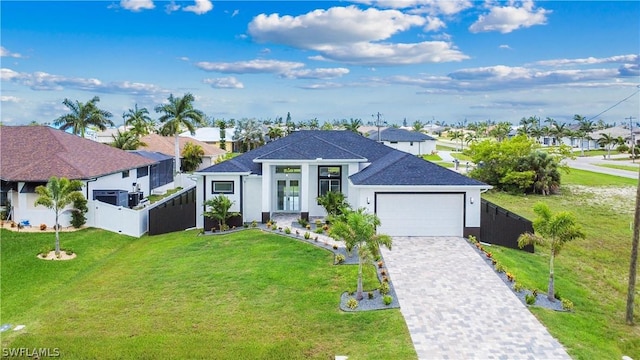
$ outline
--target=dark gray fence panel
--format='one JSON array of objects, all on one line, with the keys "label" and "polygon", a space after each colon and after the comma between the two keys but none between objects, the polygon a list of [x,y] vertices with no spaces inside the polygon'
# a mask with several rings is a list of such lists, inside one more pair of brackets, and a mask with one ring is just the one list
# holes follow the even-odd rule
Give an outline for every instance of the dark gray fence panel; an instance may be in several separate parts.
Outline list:
[{"label": "dark gray fence panel", "polygon": [[[480,241],[487,243],[508,247],[508,248],[519,249],[517,242],[518,237],[523,233],[528,232],[533,232],[532,222],[522,217],[483,199],[481,202],[481,216]],[[534,252],[534,245],[527,245],[522,250],[532,253]]]},{"label": "dark gray fence panel", "polygon": [[162,204],[149,210],[149,235],[156,235],[188,229],[196,226],[196,187],[186,191],[171,199],[166,201]]}]

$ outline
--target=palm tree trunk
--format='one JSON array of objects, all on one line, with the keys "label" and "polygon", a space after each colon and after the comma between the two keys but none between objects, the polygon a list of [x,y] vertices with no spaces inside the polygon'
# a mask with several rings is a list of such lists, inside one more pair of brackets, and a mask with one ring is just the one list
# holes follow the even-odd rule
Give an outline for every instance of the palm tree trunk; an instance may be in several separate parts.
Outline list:
[{"label": "palm tree trunk", "polygon": [[549,277],[548,292],[547,296],[549,301],[553,302],[555,301],[554,280],[554,264],[553,266],[554,258],[554,253],[552,249],[550,259],[550,272]]},{"label": "palm tree trunk", "polygon": [[584,139],[583,137],[579,138],[581,139],[581,145],[580,143],[581,147],[580,145],[581,149],[581,155],[583,156],[585,155],[584,150]]},{"label": "palm tree trunk", "polygon": [[180,173],[181,169],[180,156],[179,141],[179,137],[177,133],[175,135],[175,145],[174,143],[175,149],[174,147],[175,153],[175,168],[176,166],[174,173]]},{"label": "palm tree trunk", "polygon": [[634,222],[634,230],[633,235],[631,256],[628,288],[626,310],[626,322],[629,326],[633,324],[634,301],[637,270],[638,249],[640,234],[640,183],[638,183],[636,195],[636,204]]},{"label": "palm tree trunk", "polygon": [[55,223],[55,256],[58,257],[60,256],[60,249],[59,230],[59,224],[58,226],[59,220],[59,213],[57,209],[56,208]]},{"label": "palm tree trunk", "polygon": [[[359,255],[358,273],[357,292],[356,296],[356,300],[362,300],[363,298],[363,291],[362,276],[362,272],[364,259],[360,256]],[[360,253],[360,249],[358,249],[359,254]]]}]

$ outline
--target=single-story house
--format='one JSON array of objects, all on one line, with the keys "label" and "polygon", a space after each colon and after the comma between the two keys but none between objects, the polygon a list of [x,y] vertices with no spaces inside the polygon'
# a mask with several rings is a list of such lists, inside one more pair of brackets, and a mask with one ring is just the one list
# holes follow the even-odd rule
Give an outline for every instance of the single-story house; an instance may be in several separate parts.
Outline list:
[{"label": "single-story house", "polygon": [[374,130],[368,133],[368,138],[382,143],[395,149],[407,152],[414,155],[428,155],[436,151],[436,139],[428,135],[418,132],[397,128],[389,127],[378,130]]},{"label": "single-story house", "polygon": [[289,213],[304,218],[326,216],[326,211],[317,203],[317,197],[331,191],[343,192],[352,208],[362,207],[378,215],[382,223],[377,231],[394,236],[458,236],[479,235],[480,223],[480,195],[491,186],[404,152],[394,149],[350,131],[305,130],[296,132],[229,160],[194,173],[198,176],[196,200],[198,212],[195,226],[204,228],[215,224],[203,215],[205,201],[222,193],[234,201],[231,211],[240,213],[242,222],[266,222],[276,213]]},{"label": "single-story house", "polygon": [[[82,192],[88,200],[99,200],[125,206],[129,205],[129,194],[134,193],[144,196],[149,194],[151,190],[149,171],[156,161],[46,126],[0,126],[0,178],[1,182],[0,205],[6,207],[9,201],[12,207],[12,219],[17,222],[27,220],[33,225],[45,224],[52,227],[56,221],[53,212],[45,207],[33,205],[38,196],[34,189],[39,185],[45,185],[52,176],[80,180],[83,184]],[[70,226],[70,212],[64,212],[60,222],[61,226]]]},{"label": "single-story house", "polygon": [[[215,146],[221,149],[222,132],[220,128],[216,127],[204,127],[200,128],[197,128],[193,135],[188,131],[181,133],[180,136],[183,137],[192,138]],[[226,128],[224,131],[225,148],[224,150],[228,152],[237,151],[237,145],[235,140],[233,140],[233,136],[236,128],[231,128]]]},{"label": "single-story house", "polygon": [[[158,134],[151,134],[141,137],[139,140],[145,144],[138,149],[151,152],[156,152],[171,156],[175,156],[175,137],[167,136],[162,136]],[[180,153],[181,153],[187,143],[191,143],[200,146],[204,152],[203,160],[198,169],[203,169],[212,165],[215,164],[216,160],[227,153],[218,147],[198,140],[193,138],[178,136]]]}]

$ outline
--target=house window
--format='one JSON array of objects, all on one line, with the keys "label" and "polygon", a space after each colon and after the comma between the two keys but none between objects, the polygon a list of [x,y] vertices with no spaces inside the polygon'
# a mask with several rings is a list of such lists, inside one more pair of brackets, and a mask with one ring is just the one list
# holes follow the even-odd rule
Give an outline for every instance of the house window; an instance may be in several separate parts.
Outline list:
[{"label": "house window", "polygon": [[128,178],[129,176],[130,171],[128,170],[126,170],[122,172],[122,178]]},{"label": "house window", "polygon": [[144,167],[140,167],[136,169],[137,173],[137,178],[139,178],[143,177],[148,176],[149,172],[149,168],[146,166]]},{"label": "house window", "polygon": [[232,194],[234,193],[234,182],[232,181],[212,181],[212,193],[215,194],[227,193]]},{"label": "house window", "polygon": [[297,174],[301,173],[301,168],[298,166],[292,166],[294,167],[286,166],[276,166],[276,171],[275,169],[276,174]]},{"label": "house window", "polygon": [[329,192],[341,192],[341,166],[320,166],[318,169],[318,196],[322,196]]}]

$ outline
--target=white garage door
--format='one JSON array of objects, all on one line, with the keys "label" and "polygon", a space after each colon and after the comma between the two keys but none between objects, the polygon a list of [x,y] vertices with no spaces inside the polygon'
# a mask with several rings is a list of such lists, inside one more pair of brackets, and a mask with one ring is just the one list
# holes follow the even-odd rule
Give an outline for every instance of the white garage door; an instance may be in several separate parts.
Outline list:
[{"label": "white garage door", "polygon": [[463,236],[464,206],[464,194],[382,194],[378,193],[376,199],[376,212],[382,223],[377,232],[393,236]]}]

